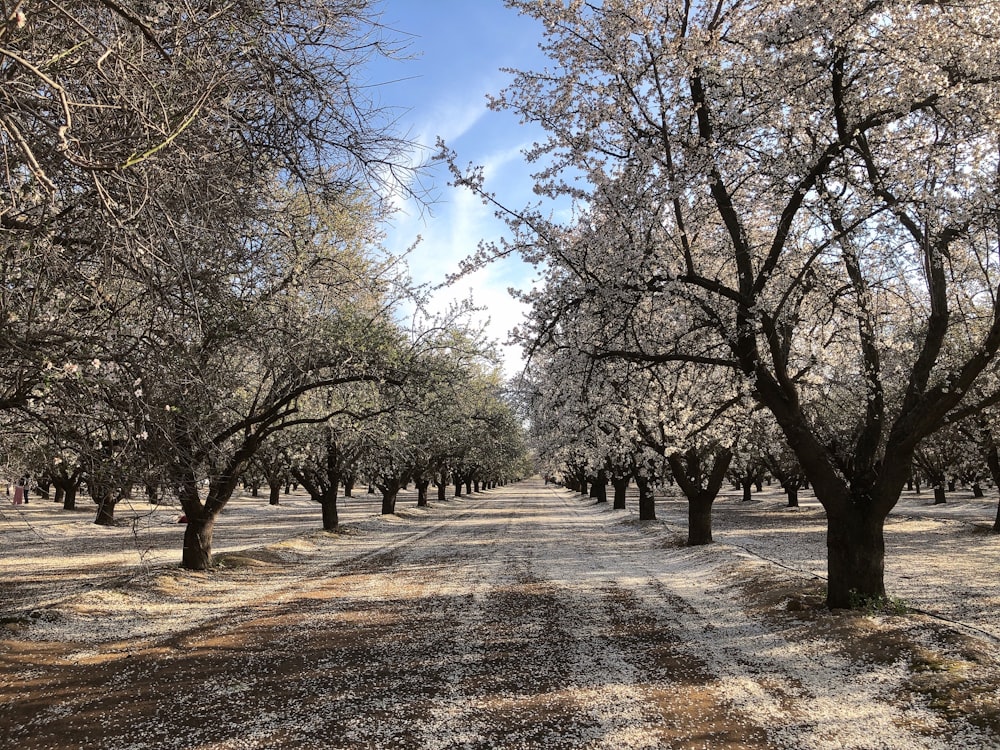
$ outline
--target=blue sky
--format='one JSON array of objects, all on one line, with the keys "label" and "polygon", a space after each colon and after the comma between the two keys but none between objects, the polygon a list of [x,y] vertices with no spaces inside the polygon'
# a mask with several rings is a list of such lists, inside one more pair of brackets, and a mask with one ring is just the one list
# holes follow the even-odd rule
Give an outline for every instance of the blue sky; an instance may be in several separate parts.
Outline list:
[{"label": "blue sky", "polygon": [[[369,69],[373,82],[382,83],[377,94],[384,105],[400,108],[400,127],[431,153],[439,135],[458,155],[459,164],[474,163],[486,167],[487,187],[515,208],[533,200],[529,169],[519,151],[542,136],[537,130],[521,126],[512,113],[494,113],[487,109],[486,94],[499,92],[511,77],[499,69],[505,66],[532,69],[545,66],[539,49],[540,25],[506,8],[501,0],[383,0],[381,22],[409,41],[409,52],[413,59],[392,63],[380,62]],[[447,274],[457,270],[460,260],[475,251],[480,240],[497,238],[505,228],[481,202],[470,193],[449,187],[447,170],[438,167],[428,179],[437,199],[428,213],[411,204],[402,208],[388,229],[387,248],[401,253],[420,236],[422,240],[409,259],[411,274],[418,283],[440,284]],[[531,268],[517,259],[496,264],[435,293],[435,307],[442,310],[450,300],[472,297],[490,319],[489,336],[503,343],[510,328],[519,322],[523,309],[507,293],[508,286],[527,287],[535,276]],[[505,347],[505,371],[511,376],[520,369],[520,349]]]}]

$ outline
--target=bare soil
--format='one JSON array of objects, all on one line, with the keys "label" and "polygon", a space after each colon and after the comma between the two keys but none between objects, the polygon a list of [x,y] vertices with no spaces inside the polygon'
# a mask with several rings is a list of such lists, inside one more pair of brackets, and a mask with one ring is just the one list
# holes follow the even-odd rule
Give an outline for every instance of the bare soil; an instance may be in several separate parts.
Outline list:
[{"label": "bare soil", "polygon": [[[252,748],[792,748],[789,737],[815,737],[814,747],[996,747],[997,668],[987,644],[919,616],[879,617],[823,611],[816,580],[809,576],[768,576],[744,567],[721,545],[709,553],[674,547],[674,533],[663,524],[640,524],[535,480],[388,519],[368,515],[339,534],[305,532],[291,542],[225,552],[212,573],[192,573],[168,564],[149,565],[137,576],[108,565],[98,583],[84,589],[49,569],[41,582],[26,573],[3,586],[8,621],[0,639],[0,748],[41,749]],[[824,727],[823,698],[807,681],[810,668],[836,670],[833,679],[849,687],[850,676],[882,669],[886,685],[876,695],[878,715],[864,741],[833,711]],[[837,663],[817,663],[821,651]]]}]

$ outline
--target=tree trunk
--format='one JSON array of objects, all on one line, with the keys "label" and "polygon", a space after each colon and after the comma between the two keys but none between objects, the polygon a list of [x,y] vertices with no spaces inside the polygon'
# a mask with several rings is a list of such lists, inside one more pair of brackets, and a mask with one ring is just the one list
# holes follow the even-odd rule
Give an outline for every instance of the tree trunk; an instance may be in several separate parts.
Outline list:
[{"label": "tree trunk", "polygon": [[53,502],[60,503],[64,501],[65,491],[62,486],[56,485],[55,487],[54,498]]},{"label": "tree trunk", "polygon": [[321,508],[323,529],[330,532],[335,531],[339,528],[339,517],[337,499],[337,491],[335,488],[332,492],[328,493],[321,503]]},{"label": "tree trunk", "polygon": [[652,520],[656,520],[655,507],[655,496],[649,479],[645,477],[636,476],[635,481],[639,490],[639,521]]},{"label": "tree trunk", "polygon": [[75,504],[78,489],[78,485],[74,484],[65,486],[64,490],[63,503],[63,510],[72,511],[76,509],[76,502]]},{"label": "tree trunk", "polygon": [[386,487],[381,489],[382,495],[382,504],[381,515],[390,515],[394,514],[395,505],[398,489]]},{"label": "tree trunk", "polygon": [[753,485],[751,477],[745,477],[741,479],[742,493],[742,502],[750,502],[752,498],[752,487]]},{"label": "tree trunk", "polygon": [[346,477],[343,483],[344,493],[344,497],[348,498],[353,496],[353,490],[356,480],[356,478],[353,474]]},{"label": "tree trunk", "polygon": [[472,489],[472,477],[468,476],[465,480],[465,491],[466,495],[472,494],[473,490]]},{"label": "tree trunk", "polygon": [[985,494],[980,483],[975,481],[971,486],[973,497],[979,499],[984,498]]},{"label": "tree trunk", "polygon": [[602,470],[598,472],[596,479],[592,485],[591,497],[596,498],[597,503],[607,503],[607,486],[608,480],[606,471],[602,469]]},{"label": "tree trunk", "polygon": [[110,493],[95,498],[98,506],[97,514],[94,522],[96,525],[109,526],[115,526],[116,523],[114,515],[117,502]]},{"label": "tree trunk", "polygon": [[[1000,455],[996,446],[991,444],[987,452],[986,459],[987,465],[993,480],[994,487],[1000,490]],[[1000,533],[1000,499],[998,501],[994,524],[991,530],[995,533]]]},{"label": "tree trunk", "polygon": [[281,483],[277,482],[278,483],[269,484],[269,505],[275,506],[280,505]]},{"label": "tree trunk", "polygon": [[936,483],[934,487],[934,504],[946,504],[946,494],[945,487],[943,483]]},{"label": "tree trunk", "polygon": [[626,497],[629,481],[629,477],[612,477],[611,481],[614,488],[614,494],[613,509],[617,510],[626,508]]},{"label": "tree trunk", "polygon": [[456,477],[454,481],[454,486],[455,490],[454,493],[454,497],[458,498],[462,496],[462,481],[461,477]]},{"label": "tree trunk", "polygon": [[697,450],[692,449],[682,453],[675,453],[667,456],[673,477],[687,497],[689,522],[688,537],[688,545],[694,546],[712,543],[712,506],[723,483],[732,459],[732,452],[727,449],[717,449],[711,452],[711,467],[705,466],[705,462]]},{"label": "tree trunk", "polygon": [[828,584],[827,605],[832,608],[850,608],[869,601],[885,599],[884,576],[884,516],[868,513],[856,505],[844,515],[828,513],[827,549],[828,553]]},{"label": "tree trunk", "polygon": [[478,494],[481,490],[481,485],[479,480],[475,478],[473,485],[474,489],[473,491]]},{"label": "tree trunk", "polygon": [[428,507],[428,489],[430,482],[429,480],[420,480],[414,482],[418,492],[417,507]]},{"label": "tree trunk", "polygon": [[436,482],[438,502],[442,502],[446,501],[447,482],[443,480],[440,482]]},{"label": "tree trunk", "polygon": [[189,515],[184,536],[182,558],[182,567],[189,570],[210,570],[213,566],[212,551],[212,540],[215,517],[206,518]]},{"label": "tree trunk", "polygon": [[798,484],[787,483],[784,487],[787,499],[787,507],[799,507],[798,494]]},{"label": "tree trunk", "polygon": [[715,493],[704,491],[698,493],[696,497],[688,499],[688,546],[694,546],[703,545],[712,543],[712,508],[715,497]]}]

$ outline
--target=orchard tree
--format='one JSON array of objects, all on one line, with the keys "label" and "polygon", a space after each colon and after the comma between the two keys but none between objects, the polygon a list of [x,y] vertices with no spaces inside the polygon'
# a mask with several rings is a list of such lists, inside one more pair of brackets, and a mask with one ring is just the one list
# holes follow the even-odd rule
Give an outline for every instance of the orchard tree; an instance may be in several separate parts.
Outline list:
[{"label": "orchard tree", "polygon": [[143,3],[134,7],[112,2],[7,2],[0,17],[0,151],[5,197],[0,206],[0,409],[28,406],[51,372],[120,354],[104,334],[119,316],[131,317],[131,302],[168,284],[182,294],[195,266],[226,284],[225,269],[190,259],[227,253],[233,238],[250,238],[278,205],[265,199],[279,185],[291,185],[320,204],[340,205],[357,190],[394,186],[404,142],[387,130],[392,118],[358,80],[369,58],[394,53],[368,0],[295,0],[282,4],[253,0],[220,8],[179,3]]},{"label": "orchard tree", "polygon": [[[675,330],[654,351],[595,340],[594,353],[649,363],[680,362],[731,368],[745,378],[755,398],[774,415],[827,514],[828,604],[835,608],[884,597],[884,520],[899,498],[918,445],[959,411],[980,408],[966,396],[982,372],[994,366],[1000,338],[996,181],[1000,148],[1000,17],[989,3],[856,2],[654,3],[631,0],[605,4],[510,0],[508,6],[543,23],[553,68],[542,72],[521,71],[493,103],[545,128],[549,136],[526,154],[540,165],[537,194],[620,208],[612,215],[631,231],[632,247],[609,241],[600,255],[609,268],[629,268],[622,258],[640,252],[644,283],[612,287],[628,299],[649,298],[686,319],[688,334]],[[511,243],[483,250],[485,255],[520,251],[533,263],[557,257],[567,233],[542,208],[510,211]],[[864,385],[844,408],[843,421],[852,420],[849,444],[832,441],[812,418],[810,393],[834,373],[849,374]],[[458,181],[494,200],[484,189],[481,171],[456,172]],[[622,304],[623,326],[630,325],[632,304]],[[956,337],[973,343],[967,348],[945,346]]]}]

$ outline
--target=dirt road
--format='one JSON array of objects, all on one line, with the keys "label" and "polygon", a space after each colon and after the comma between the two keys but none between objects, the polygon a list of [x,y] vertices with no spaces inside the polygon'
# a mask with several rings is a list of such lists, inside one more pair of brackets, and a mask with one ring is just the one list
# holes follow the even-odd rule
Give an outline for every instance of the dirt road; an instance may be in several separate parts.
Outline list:
[{"label": "dirt road", "polygon": [[[210,575],[164,568],[151,577],[55,608],[53,617],[91,617],[93,642],[47,642],[16,636],[0,642],[0,746],[27,750],[61,748],[221,750],[231,748],[759,748],[792,746],[777,738],[782,727],[828,739],[838,747],[867,747],[851,736],[878,738],[880,714],[868,713],[873,727],[857,727],[832,708],[829,728],[806,711],[805,702],[828,699],[807,683],[812,653],[772,635],[763,639],[749,625],[727,623],[693,605],[692,591],[716,585],[698,577],[696,552],[675,548],[670,535],[627,519],[609,524],[607,514],[559,489],[530,481],[439,506],[427,514],[410,513],[340,537],[314,536],[289,555],[273,548],[230,558],[230,566]],[[928,735],[900,710],[886,721],[899,744],[870,747],[936,747]],[[117,637],[114,617],[100,618],[111,599],[148,623],[142,636]],[[893,700],[865,692],[863,676],[849,690],[863,711],[896,712]],[[672,567],[661,564],[668,554],[683,556]],[[689,565],[692,575],[677,577],[677,566]],[[745,678],[740,659],[753,667]],[[708,654],[706,643],[722,644]]]}]

